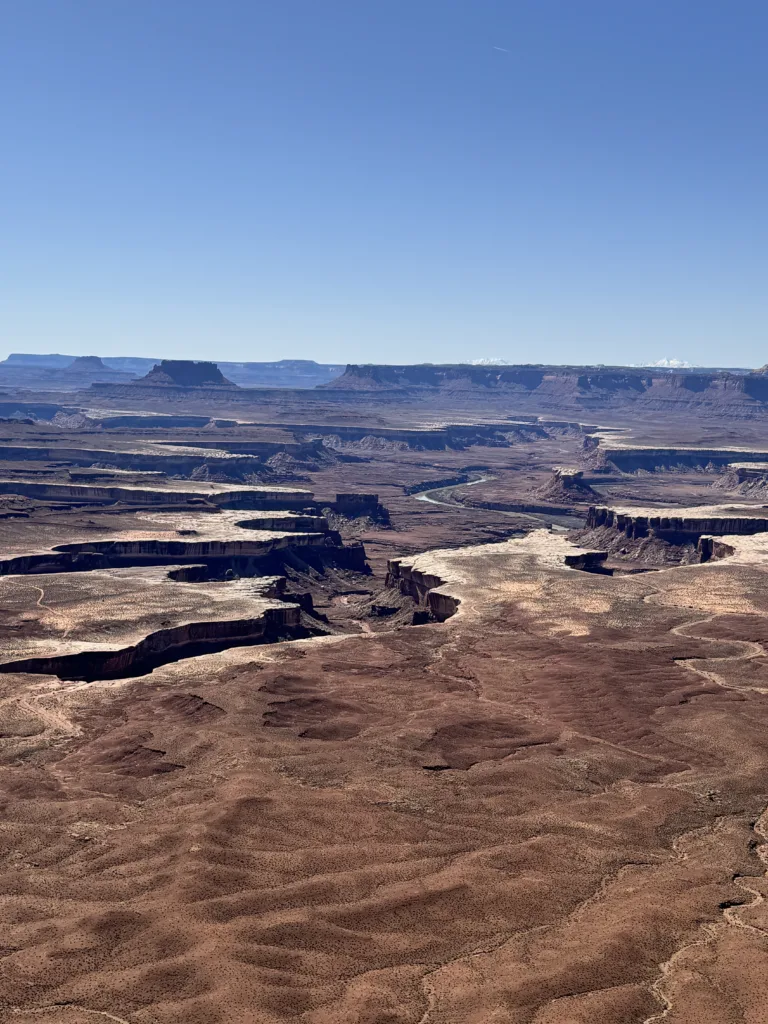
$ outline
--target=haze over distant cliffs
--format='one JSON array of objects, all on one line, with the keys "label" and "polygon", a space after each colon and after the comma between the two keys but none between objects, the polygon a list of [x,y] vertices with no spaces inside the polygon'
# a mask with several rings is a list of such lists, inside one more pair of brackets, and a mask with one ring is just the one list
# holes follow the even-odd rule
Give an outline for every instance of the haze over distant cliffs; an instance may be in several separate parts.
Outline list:
[{"label": "haze over distant cliffs", "polygon": [[174,386],[187,387],[236,387],[233,383],[223,376],[215,362],[198,362],[182,360],[162,360],[145,376],[136,381],[136,385]]},{"label": "haze over distant cliffs", "polygon": [[393,400],[398,394],[426,399],[450,396],[452,401],[482,397],[491,406],[506,405],[524,411],[571,414],[616,409],[631,409],[637,411],[694,412],[731,415],[741,418],[768,415],[768,374],[761,371],[705,369],[643,369],[624,367],[584,366],[424,364],[412,365],[360,365],[350,364],[343,375],[324,386],[327,390],[388,393]]},{"label": "haze over distant cliffs", "polygon": [[[115,357],[82,356],[51,354],[13,353],[0,363],[0,388],[11,388],[54,391],[73,391],[94,382],[126,383],[151,372],[162,359],[133,356]],[[340,364],[323,364],[310,360],[285,359],[271,362],[217,362],[219,369],[224,377],[235,385],[243,387],[311,388],[327,383],[344,372],[344,366]]]}]

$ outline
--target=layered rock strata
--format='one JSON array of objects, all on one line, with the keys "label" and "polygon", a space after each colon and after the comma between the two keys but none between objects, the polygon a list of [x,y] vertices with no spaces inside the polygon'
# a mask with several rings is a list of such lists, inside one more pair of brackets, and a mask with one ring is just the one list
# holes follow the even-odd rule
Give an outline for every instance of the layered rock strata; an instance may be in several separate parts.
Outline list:
[{"label": "layered rock strata", "polygon": [[630,473],[642,470],[651,472],[668,469],[702,469],[709,466],[722,467],[734,463],[737,459],[744,463],[763,463],[768,461],[768,451],[727,448],[697,448],[645,447],[620,446],[600,444],[596,452],[604,463],[609,463],[622,472]]},{"label": "layered rock strata", "polygon": [[455,401],[473,393],[482,393],[491,402],[505,401],[540,409],[601,410],[621,409],[644,413],[655,411],[683,414],[693,411],[699,414],[722,415],[725,411],[737,418],[749,418],[768,414],[768,376],[764,373],[711,370],[694,371],[608,367],[525,365],[512,366],[434,365],[350,365],[342,375],[323,387],[328,391],[368,392],[424,398],[438,394],[450,395]]},{"label": "layered rock strata", "polygon": [[439,589],[445,585],[446,581],[436,575],[423,571],[417,567],[416,562],[403,559],[388,560],[388,569],[386,583],[388,587],[396,588],[402,595],[409,596],[422,611],[427,613],[425,617],[420,619],[417,612],[414,622],[419,623],[430,619],[440,622],[444,621],[456,613],[461,601],[454,596]]},{"label": "layered rock strata", "polygon": [[360,544],[343,545],[339,534],[329,530],[324,517],[274,513],[244,519],[243,512],[229,511],[200,516],[168,513],[148,514],[140,517],[147,526],[108,534],[99,539],[61,544],[43,552],[27,552],[10,555],[0,559],[0,575],[89,570],[110,566],[141,565],[175,562],[203,562],[207,564],[236,564],[241,570],[276,553],[308,548],[326,551],[355,568],[365,569],[365,551]]},{"label": "layered rock strata", "polygon": [[441,426],[408,429],[370,426],[362,427],[334,425],[320,426],[285,425],[287,429],[293,429],[297,436],[309,439],[314,435],[320,437],[328,447],[342,447],[346,444],[372,444],[377,441],[403,445],[416,450],[461,450],[474,445],[497,447],[509,447],[523,436],[531,439],[548,437],[547,426],[529,420],[517,421],[510,420],[504,422],[468,424],[448,424]]},{"label": "layered rock strata", "polygon": [[32,461],[60,462],[79,466],[106,465],[139,471],[163,471],[174,474],[187,475],[205,465],[230,473],[236,472],[243,473],[257,471],[262,461],[254,455],[236,454],[218,448],[214,449],[147,442],[143,444],[132,445],[128,448],[104,448],[96,449],[84,447],[36,445],[16,445],[0,444],[0,461],[22,462]]},{"label": "layered rock strata", "polygon": [[61,679],[107,679],[148,672],[159,664],[227,647],[298,635],[301,625],[300,606],[280,600],[285,581],[277,577],[226,582],[180,583],[164,568],[131,568],[62,575],[36,576],[35,585],[41,596],[34,619],[25,611],[28,585],[11,577],[0,581],[0,600],[8,617],[19,616],[19,628],[7,639],[0,654],[0,671],[58,675]]},{"label": "layered rock strata", "polygon": [[98,504],[120,502],[143,505],[183,504],[193,499],[203,500],[212,505],[224,508],[261,509],[302,509],[313,505],[313,493],[302,489],[273,486],[244,485],[232,486],[202,481],[173,480],[165,484],[159,480],[153,481],[151,486],[123,483],[111,485],[103,484],[67,483],[15,477],[0,480],[0,494],[18,494],[26,497]]},{"label": "layered rock strata", "polygon": [[725,535],[748,535],[768,531],[768,518],[755,514],[755,506],[704,506],[690,509],[662,510],[643,508],[632,508],[616,509],[603,506],[590,506],[587,518],[587,529],[605,527],[623,533],[629,538],[641,538],[653,534],[663,539],[676,538],[683,536],[697,538],[704,534]]}]

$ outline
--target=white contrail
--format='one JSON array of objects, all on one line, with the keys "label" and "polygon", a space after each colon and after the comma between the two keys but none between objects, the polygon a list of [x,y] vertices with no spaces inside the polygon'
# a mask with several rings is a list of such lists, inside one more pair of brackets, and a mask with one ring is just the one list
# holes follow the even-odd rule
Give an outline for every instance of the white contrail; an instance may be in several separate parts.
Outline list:
[{"label": "white contrail", "polygon": [[508,49],[494,45],[492,48],[498,51],[507,53],[510,52]]}]

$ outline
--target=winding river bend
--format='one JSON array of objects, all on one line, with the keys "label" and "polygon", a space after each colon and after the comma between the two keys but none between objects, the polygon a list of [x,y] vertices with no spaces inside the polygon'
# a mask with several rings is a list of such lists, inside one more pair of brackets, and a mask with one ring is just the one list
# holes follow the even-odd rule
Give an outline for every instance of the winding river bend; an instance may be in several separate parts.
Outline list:
[{"label": "winding river bend", "polygon": [[486,475],[463,483],[440,487],[420,492],[412,496],[417,500],[461,510],[466,512],[481,511],[499,515],[514,519],[520,519],[532,521],[536,526],[551,526],[556,529],[565,530],[573,529],[583,525],[583,518],[564,510],[562,515],[554,515],[542,513],[529,512],[524,509],[517,511],[508,511],[497,509],[486,509],[478,507],[466,507],[459,502],[450,500],[450,496],[456,489],[469,487],[495,479],[493,475]]}]

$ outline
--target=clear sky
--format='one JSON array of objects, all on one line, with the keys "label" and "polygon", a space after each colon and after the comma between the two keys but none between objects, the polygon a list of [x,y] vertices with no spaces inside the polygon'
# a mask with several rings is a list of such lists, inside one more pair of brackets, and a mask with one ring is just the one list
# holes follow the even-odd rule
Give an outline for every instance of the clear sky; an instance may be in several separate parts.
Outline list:
[{"label": "clear sky", "polygon": [[491,356],[517,362],[632,362],[669,356],[709,365],[759,365],[768,362],[768,8],[764,0],[6,0],[0,4],[0,357],[11,351],[259,360],[281,358],[376,362],[459,361]]}]

